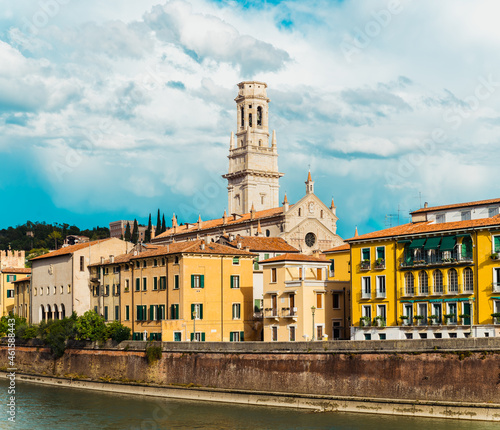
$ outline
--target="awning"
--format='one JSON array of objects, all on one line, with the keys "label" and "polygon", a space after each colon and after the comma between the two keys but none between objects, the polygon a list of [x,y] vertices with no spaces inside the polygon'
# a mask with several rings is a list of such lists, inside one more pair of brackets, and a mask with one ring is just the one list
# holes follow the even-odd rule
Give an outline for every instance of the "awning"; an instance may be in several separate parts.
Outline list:
[{"label": "awning", "polygon": [[453,251],[456,243],[456,236],[447,236],[442,238],[441,246],[440,247],[440,251]]},{"label": "awning", "polygon": [[437,249],[441,240],[441,237],[433,237],[428,239],[424,247],[425,250]]},{"label": "awning", "polygon": [[413,303],[416,301],[412,300],[402,300],[399,302],[404,303]]},{"label": "awning", "polygon": [[409,239],[405,240],[400,240],[396,243],[401,244],[411,243],[411,240]]},{"label": "awning", "polygon": [[433,303],[437,302],[441,302],[444,300],[442,299],[430,299],[429,302]]},{"label": "awning", "polygon": [[279,293],[281,291],[268,291],[263,293],[265,294],[263,295],[270,295]]},{"label": "awning", "polygon": [[457,234],[456,237],[458,238],[465,237],[469,237],[471,236],[470,233],[465,233],[461,234]]},{"label": "awning", "polygon": [[490,299],[495,299],[500,300],[500,297],[490,297]]},{"label": "awning", "polygon": [[423,247],[426,240],[426,238],[417,238],[419,239],[414,239],[411,243],[409,247],[409,249],[419,248]]},{"label": "awning", "polygon": [[[445,302],[467,302],[470,300],[467,298],[452,298],[448,299],[444,299]],[[474,302],[474,299],[473,300]]]}]

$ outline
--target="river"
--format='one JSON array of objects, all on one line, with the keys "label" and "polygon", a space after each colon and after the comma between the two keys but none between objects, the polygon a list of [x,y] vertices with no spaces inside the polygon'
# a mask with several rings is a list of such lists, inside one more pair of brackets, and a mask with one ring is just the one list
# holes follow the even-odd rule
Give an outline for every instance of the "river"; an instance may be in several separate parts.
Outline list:
[{"label": "river", "polygon": [[281,430],[323,430],[330,429],[411,430],[443,430],[447,429],[458,430],[498,430],[500,424],[496,423],[408,417],[343,413],[319,413],[300,410],[283,409],[267,407],[244,406],[215,403],[165,399],[89,391],[79,389],[45,386],[16,380],[16,421],[15,425],[7,420],[8,381],[3,378],[0,382],[0,402],[3,412],[0,421],[0,429],[135,429],[140,430],[167,429],[202,429],[225,430],[245,429],[252,430],[264,429]]}]

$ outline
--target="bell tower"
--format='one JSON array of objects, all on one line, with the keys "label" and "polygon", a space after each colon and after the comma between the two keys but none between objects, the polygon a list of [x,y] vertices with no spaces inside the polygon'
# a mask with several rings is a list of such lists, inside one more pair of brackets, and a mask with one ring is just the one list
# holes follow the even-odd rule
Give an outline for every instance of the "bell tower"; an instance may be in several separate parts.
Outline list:
[{"label": "bell tower", "polygon": [[227,174],[222,176],[228,180],[228,205],[229,213],[248,213],[253,204],[256,211],[272,208],[279,206],[279,178],[284,175],[278,171],[278,159],[276,134],[273,129],[271,144],[269,144],[268,109],[270,100],[267,96],[265,83],[254,81],[246,81],[238,84],[239,92],[235,99],[237,112],[237,129],[236,134],[231,133],[229,153],[229,169]]}]

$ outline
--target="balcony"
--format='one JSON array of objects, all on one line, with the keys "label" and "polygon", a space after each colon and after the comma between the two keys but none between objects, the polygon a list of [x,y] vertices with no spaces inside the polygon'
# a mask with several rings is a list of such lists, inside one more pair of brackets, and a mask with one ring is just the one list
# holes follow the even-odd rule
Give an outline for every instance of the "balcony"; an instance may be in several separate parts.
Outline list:
[{"label": "balcony", "polygon": [[415,295],[415,289],[412,287],[405,287],[400,289],[400,296],[403,297],[414,297]]},{"label": "balcony", "polygon": [[457,251],[447,253],[443,252],[438,254],[426,255],[422,255],[418,257],[414,257],[413,255],[407,255],[403,258],[399,260],[399,265],[400,269],[417,269],[420,267],[426,267],[433,266],[437,267],[442,266],[453,266],[473,264],[474,260],[473,259],[472,253],[468,254],[463,254]]},{"label": "balcony", "polygon": [[369,271],[371,268],[371,264],[369,260],[363,260],[359,265],[359,270],[362,271]]},{"label": "balcony", "polygon": [[500,282],[493,282],[492,285],[492,292],[495,293],[500,293]]},{"label": "balcony", "polygon": [[376,292],[376,297],[377,299],[381,299],[386,298],[386,290],[384,289],[377,289]]},{"label": "balcony", "polygon": [[296,318],[297,316],[297,307],[290,308],[286,307],[288,308],[283,308],[281,309],[282,313],[282,317],[287,318]]},{"label": "balcony", "polygon": [[385,260],[383,259],[377,259],[374,264],[374,270],[384,270],[385,268]]},{"label": "balcony", "polygon": [[371,290],[368,291],[362,290],[361,295],[361,299],[371,299],[372,297]]},{"label": "balcony", "polygon": [[264,318],[277,319],[278,319],[278,312],[277,308],[265,308],[264,311]]}]

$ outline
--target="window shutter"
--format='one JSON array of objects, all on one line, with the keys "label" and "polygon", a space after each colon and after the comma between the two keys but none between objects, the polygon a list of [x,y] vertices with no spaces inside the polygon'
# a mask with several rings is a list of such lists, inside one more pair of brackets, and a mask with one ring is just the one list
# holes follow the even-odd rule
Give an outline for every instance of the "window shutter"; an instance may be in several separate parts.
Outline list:
[{"label": "window shutter", "polygon": [[244,341],[244,331],[241,331],[240,334],[240,341]]},{"label": "window shutter", "polygon": [[231,276],[230,279],[230,288],[234,288],[234,276]]},{"label": "window shutter", "polygon": [[154,290],[157,290],[158,288],[158,281],[157,277],[152,278],[154,279]]},{"label": "window shutter", "polygon": [[269,259],[269,253],[265,253],[267,254],[264,254],[264,258],[265,260]]},{"label": "window shutter", "polygon": [[149,320],[154,320],[154,305],[150,305],[149,312]]},{"label": "window shutter", "polygon": [[234,333],[232,332],[230,332],[230,342],[233,342],[234,340]]},{"label": "window shutter", "polygon": [[136,291],[140,290],[140,279],[138,278],[136,278]]},{"label": "window shutter", "polygon": [[129,320],[129,306],[126,306],[126,320]]},{"label": "window shutter", "polygon": [[170,308],[170,319],[175,319],[175,308],[173,304],[172,304]]},{"label": "window shutter", "polygon": [[194,288],[195,287],[195,283],[194,278],[195,280],[195,275],[191,275],[191,288]]},{"label": "window shutter", "polygon": [[194,333],[191,333],[190,336],[190,340],[193,341],[194,341]]},{"label": "window shutter", "polygon": [[204,288],[204,275],[200,275],[200,288]]},{"label": "window shutter", "polygon": [[199,319],[203,319],[203,304],[200,304],[199,307]]},{"label": "window shutter", "polygon": [[203,331],[201,334],[201,341],[205,341],[205,334]]},{"label": "window shutter", "polygon": [[179,288],[179,277],[180,276],[176,275],[174,277],[174,288],[177,289]]},{"label": "window shutter", "polygon": [[195,305],[193,304],[191,304],[191,317],[192,321],[194,318],[194,314],[193,316],[195,309]]},{"label": "window shutter", "polygon": [[495,236],[494,239],[494,251],[496,252],[500,252],[500,236]]}]

